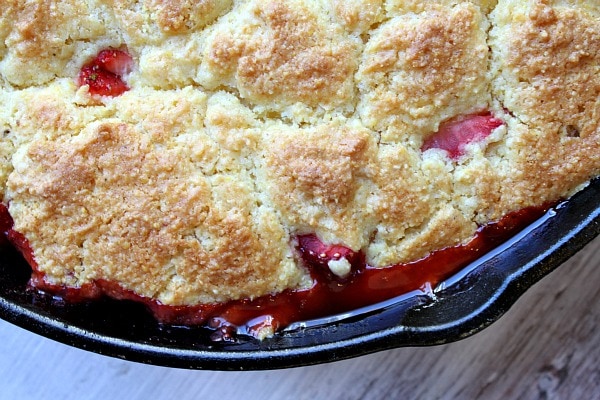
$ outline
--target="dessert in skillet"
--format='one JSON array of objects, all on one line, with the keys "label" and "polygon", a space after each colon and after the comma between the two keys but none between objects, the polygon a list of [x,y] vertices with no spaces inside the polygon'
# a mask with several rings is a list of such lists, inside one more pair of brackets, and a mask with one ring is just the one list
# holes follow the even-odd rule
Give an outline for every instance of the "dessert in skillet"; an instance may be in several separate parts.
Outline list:
[{"label": "dessert in skillet", "polygon": [[[600,4],[592,0],[421,1],[417,0],[271,0],[267,1],[207,0],[143,0],[38,1],[8,0],[0,4],[0,192],[4,203],[3,230],[33,266],[32,286],[73,297],[94,298],[103,294],[146,302],[161,320],[171,323],[248,324],[253,335],[263,338],[295,318],[314,317],[336,300],[332,297],[312,295],[320,276],[342,287],[366,270],[379,274],[400,269],[448,249],[470,247],[474,256],[482,251],[472,242],[481,228],[522,210],[567,198],[600,173]],[[265,307],[274,302],[289,310],[287,321],[274,313],[242,314],[243,306]],[[397,272],[381,278],[394,287]],[[354,292],[346,299],[371,298]],[[362,306],[352,300],[346,306]]]}]

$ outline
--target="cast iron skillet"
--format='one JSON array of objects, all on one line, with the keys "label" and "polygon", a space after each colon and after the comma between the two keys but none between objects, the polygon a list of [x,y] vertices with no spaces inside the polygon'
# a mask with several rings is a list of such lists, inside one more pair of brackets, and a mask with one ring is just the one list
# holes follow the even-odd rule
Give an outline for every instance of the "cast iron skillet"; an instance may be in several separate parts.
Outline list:
[{"label": "cast iron skillet", "polygon": [[214,343],[209,338],[210,332],[201,328],[167,327],[158,325],[141,305],[122,301],[104,300],[87,304],[68,305],[55,298],[43,297],[25,289],[30,271],[24,260],[9,248],[0,249],[0,317],[20,327],[69,345],[106,355],[144,363],[180,368],[226,370],[253,370],[292,367],[335,361],[388,349],[407,346],[428,346],[456,341],[482,330],[503,315],[527,289],[556,268],[600,233],[600,180],[596,179],[583,191],[551,210],[543,217],[500,248],[478,260],[440,286],[433,295],[414,293],[346,315],[298,324],[263,342],[242,338],[236,343]]}]

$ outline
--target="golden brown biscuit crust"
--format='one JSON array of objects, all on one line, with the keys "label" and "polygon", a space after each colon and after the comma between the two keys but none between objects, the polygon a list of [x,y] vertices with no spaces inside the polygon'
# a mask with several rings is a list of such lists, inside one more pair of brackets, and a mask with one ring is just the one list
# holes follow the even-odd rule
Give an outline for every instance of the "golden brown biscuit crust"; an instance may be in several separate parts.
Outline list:
[{"label": "golden brown biscuit crust", "polygon": [[[255,297],[310,285],[310,278],[295,249],[297,235],[316,233],[325,243],[339,244],[364,253],[369,264],[378,267],[420,259],[435,250],[468,241],[479,226],[520,208],[568,197],[600,173],[600,8],[595,2],[579,0],[417,1],[204,0],[199,2],[155,0],[33,1],[11,0],[0,4],[0,190],[18,229],[30,241],[38,266],[50,283],[77,287],[103,278],[138,294],[171,305],[200,304]],[[128,51],[135,64],[125,78],[131,89],[120,97],[95,97],[75,83],[80,67],[106,47]],[[467,145],[459,158],[438,149],[422,150],[423,142],[450,121],[488,112],[503,122],[485,137]]]},{"label": "golden brown biscuit crust", "polygon": [[341,30],[334,24],[328,24],[326,19],[320,16],[321,9],[308,2],[294,1],[252,1],[240,11],[245,17],[239,21],[231,18],[218,25],[206,46],[203,83],[213,86],[222,84],[234,87],[242,97],[255,104],[268,104],[275,108],[300,102],[312,106],[321,105],[327,107],[338,106],[352,100],[353,92],[352,76],[356,67],[356,50],[353,41],[343,36]]},{"label": "golden brown biscuit crust", "polygon": [[361,117],[370,128],[384,132],[383,141],[407,140],[409,136],[435,132],[442,121],[459,115],[472,113],[487,107],[490,101],[487,76],[489,51],[486,41],[487,23],[478,9],[466,2],[451,8],[434,7],[416,15],[411,13],[401,14],[383,23],[372,35],[364,50],[362,63],[358,73],[358,86],[362,94],[359,106]]}]

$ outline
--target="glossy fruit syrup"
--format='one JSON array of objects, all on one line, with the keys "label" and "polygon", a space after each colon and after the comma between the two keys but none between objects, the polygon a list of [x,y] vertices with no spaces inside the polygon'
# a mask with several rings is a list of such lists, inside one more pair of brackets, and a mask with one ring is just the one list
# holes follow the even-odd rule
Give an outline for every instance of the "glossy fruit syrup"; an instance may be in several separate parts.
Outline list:
[{"label": "glossy fruit syrup", "polygon": [[[527,208],[510,214],[498,221],[481,227],[470,241],[465,244],[436,251],[424,258],[410,263],[398,264],[383,268],[373,268],[366,263],[364,255],[341,246],[323,244],[314,234],[297,237],[297,251],[313,280],[313,287],[301,290],[287,290],[281,293],[262,297],[252,300],[242,300],[219,304],[188,306],[168,306],[121,288],[118,283],[105,280],[99,280],[79,288],[70,288],[48,284],[44,279],[44,274],[39,271],[26,238],[12,229],[13,223],[6,206],[0,204],[0,227],[4,244],[9,242],[21,252],[33,269],[30,285],[38,290],[60,296],[71,302],[91,300],[104,296],[143,303],[150,309],[159,322],[170,325],[205,326],[214,329],[213,339],[224,341],[234,340],[237,334],[260,336],[265,332],[277,331],[295,322],[313,319],[350,311],[396,297],[417,290],[427,292],[478,258],[501,244],[543,215],[550,206]],[[339,259],[343,257],[351,264],[351,270],[346,276],[340,277],[331,272],[327,264],[332,259]]]}]

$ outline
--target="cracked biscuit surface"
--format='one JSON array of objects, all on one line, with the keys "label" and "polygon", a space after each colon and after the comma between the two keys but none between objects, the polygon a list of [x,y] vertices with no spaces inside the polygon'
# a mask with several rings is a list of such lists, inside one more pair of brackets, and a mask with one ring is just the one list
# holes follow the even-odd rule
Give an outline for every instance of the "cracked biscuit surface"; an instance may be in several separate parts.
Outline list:
[{"label": "cracked biscuit surface", "polygon": [[[517,210],[569,197],[600,173],[600,7],[592,0],[405,1],[235,0],[143,0],[33,1],[9,0],[0,4],[0,191],[14,221],[14,229],[27,238],[39,270],[49,284],[77,288],[100,280],[114,282],[124,289],[167,305],[196,305],[263,296],[311,286],[311,278],[296,250],[298,236],[315,234],[322,242],[360,252],[371,267],[382,267],[418,260],[434,251],[467,242],[479,227]],[[128,54],[133,64],[123,73],[112,59],[96,61],[90,85],[109,78],[125,82],[128,90],[117,96],[93,94],[91,86],[77,84],[81,68],[106,48]]]}]

